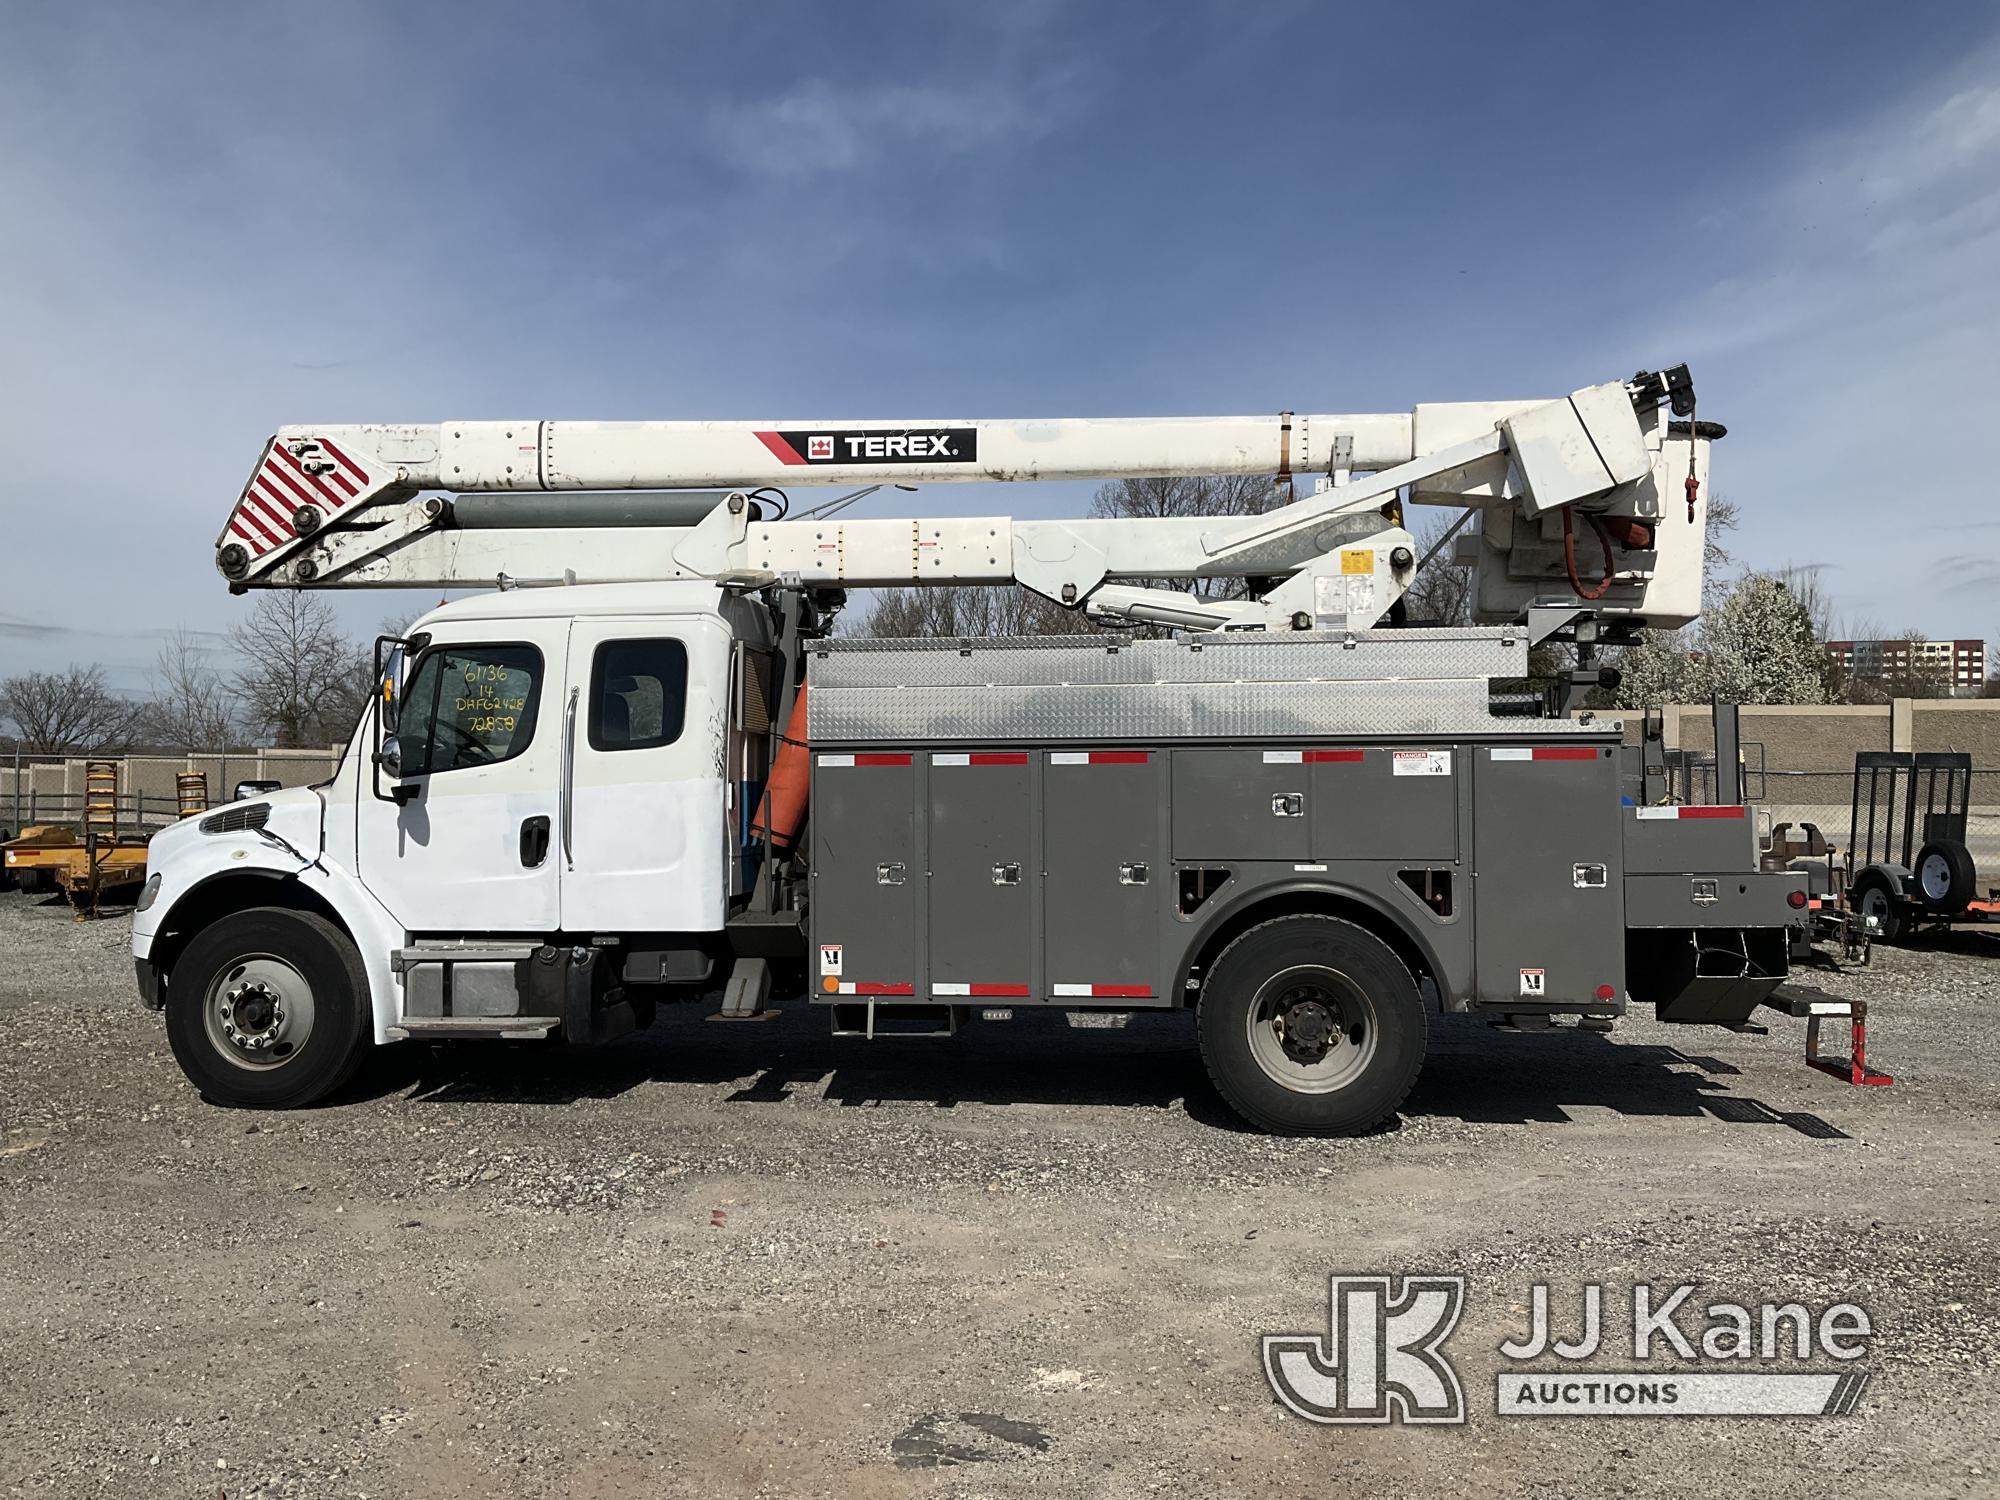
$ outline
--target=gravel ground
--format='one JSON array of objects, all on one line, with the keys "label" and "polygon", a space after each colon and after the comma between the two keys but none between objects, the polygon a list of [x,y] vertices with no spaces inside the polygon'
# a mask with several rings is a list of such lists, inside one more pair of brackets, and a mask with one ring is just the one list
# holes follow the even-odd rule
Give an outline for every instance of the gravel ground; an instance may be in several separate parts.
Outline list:
[{"label": "gravel ground", "polygon": [[[1292,1142],[1242,1132],[1206,1086],[1184,1017],[1145,1017],[1123,1032],[1075,1032],[1044,1014],[938,1041],[847,1042],[802,1008],[769,1023],[714,1023],[683,1007],[643,1037],[597,1053],[545,1045],[386,1048],[330,1106],[293,1114],[228,1113],[194,1096],[132,992],[125,920],[75,924],[63,908],[13,893],[0,910],[0,1495],[327,1496],[1421,1494],[1684,1495],[1697,1485],[1764,1495],[1993,1495],[2000,1466],[2000,1249],[2000,940],[1975,936],[1810,982],[1875,1003],[1872,1049],[1896,1086],[1855,1090],[1801,1066],[1795,1025],[1760,1038],[1626,1020],[1613,1035],[1516,1036],[1449,1019],[1399,1127],[1354,1141]],[[1848,1419],[1532,1421],[1493,1414],[1498,1342],[1521,1329],[1530,1285],[1548,1281],[1560,1310],[1597,1280],[1611,1305],[1639,1278],[1751,1299],[1863,1302],[1876,1318],[1869,1388]],[[1262,1379],[1257,1335],[1325,1328],[1327,1273],[1436,1272],[1468,1276],[1467,1313],[1448,1346],[1465,1379],[1472,1420],[1459,1428],[1323,1428],[1286,1415]]]}]

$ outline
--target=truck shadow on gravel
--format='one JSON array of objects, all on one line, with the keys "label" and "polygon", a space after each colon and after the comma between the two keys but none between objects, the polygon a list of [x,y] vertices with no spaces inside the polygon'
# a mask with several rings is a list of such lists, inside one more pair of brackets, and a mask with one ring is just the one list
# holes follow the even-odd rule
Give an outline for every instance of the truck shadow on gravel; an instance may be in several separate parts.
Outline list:
[{"label": "truck shadow on gravel", "polygon": [[[408,1043],[381,1050],[338,1099],[347,1102],[398,1095],[415,1104],[493,1103],[567,1105],[582,1099],[611,1099],[651,1084],[725,1089],[720,1102],[733,1106],[780,1105],[803,1093],[840,1106],[1041,1106],[1149,1109],[1183,1114],[1198,1124],[1231,1131],[1249,1131],[1213,1090],[1197,1054],[1190,1016],[1139,1016],[1122,1031],[1072,1031],[1056,1013],[1035,1013],[968,1028],[952,1039],[854,1039],[829,1036],[823,1013],[798,1006],[764,1022],[719,1022],[692,1006],[664,1012],[651,1031],[599,1049],[543,1043]],[[1627,1116],[1705,1118],[1746,1125],[1778,1125],[1814,1139],[1846,1139],[1846,1133],[1814,1113],[1780,1110],[1736,1090],[1742,1070],[1717,1058],[1569,1030],[1540,1035],[1497,1035],[1475,1018],[1437,1017],[1425,1070],[1395,1124],[1432,1117],[1485,1125],[1571,1124],[1578,1110],[1607,1109]]]}]

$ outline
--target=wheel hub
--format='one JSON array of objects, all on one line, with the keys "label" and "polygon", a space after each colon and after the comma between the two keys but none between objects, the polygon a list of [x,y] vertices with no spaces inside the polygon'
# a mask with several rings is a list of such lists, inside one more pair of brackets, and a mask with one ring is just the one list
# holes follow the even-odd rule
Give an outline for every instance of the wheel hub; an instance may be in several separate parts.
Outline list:
[{"label": "wheel hub", "polygon": [[231,1063],[253,1069],[274,1068],[288,1063],[305,1047],[314,1028],[316,1006],[310,983],[293,963],[271,954],[253,954],[223,968],[212,981],[204,998],[205,1031],[213,1048]]},{"label": "wheel hub", "polygon": [[1249,1050],[1259,1069],[1287,1090],[1305,1094],[1337,1092],[1364,1075],[1377,1051],[1377,1005],[1365,988],[1340,968],[1309,960],[1289,966],[1268,977],[1252,997],[1245,1013]]},{"label": "wheel hub", "polygon": [[265,981],[257,980],[238,984],[226,992],[219,1014],[225,1036],[234,1044],[259,1052],[277,1044],[283,1033],[285,1014],[280,996]]},{"label": "wheel hub", "polygon": [[1286,998],[1284,1006],[1272,1021],[1287,1056],[1304,1063],[1318,1063],[1339,1042],[1342,1028],[1334,1008],[1321,996],[1297,994]]}]

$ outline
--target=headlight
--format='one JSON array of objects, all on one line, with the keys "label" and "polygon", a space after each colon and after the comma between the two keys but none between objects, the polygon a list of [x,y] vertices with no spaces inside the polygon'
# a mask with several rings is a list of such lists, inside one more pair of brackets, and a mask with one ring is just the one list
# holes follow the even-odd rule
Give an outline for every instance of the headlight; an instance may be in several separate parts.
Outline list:
[{"label": "headlight", "polygon": [[149,909],[156,899],[162,886],[163,876],[156,872],[148,877],[138,897],[134,908],[135,912],[143,912]]}]

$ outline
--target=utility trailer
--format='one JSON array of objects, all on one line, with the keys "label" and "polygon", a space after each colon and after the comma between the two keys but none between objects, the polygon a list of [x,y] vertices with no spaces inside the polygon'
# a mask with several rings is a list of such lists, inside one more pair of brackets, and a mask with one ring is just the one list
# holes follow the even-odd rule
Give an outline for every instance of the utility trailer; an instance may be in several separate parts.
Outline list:
[{"label": "utility trailer", "polygon": [[[35,824],[24,828],[20,836],[0,840],[0,865],[7,879],[31,890],[59,889],[82,916],[96,916],[100,902],[135,894],[147,876],[147,831],[118,826],[117,764],[108,760],[87,762],[84,814],[77,824]],[[195,772],[176,775],[176,814],[183,818],[208,809],[206,773]]]},{"label": "utility trailer", "polygon": [[1894,944],[1927,929],[2000,920],[2000,889],[1979,890],[1976,864],[1968,846],[1972,760],[1966,752],[1862,752],[1856,753],[1848,848],[1842,872],[1846,900],[1837,904],[1860,922],[1867,937]]},{"label": "utility trailer", "polygon": [[[216,545],[230,587],[491,586],[378,643],[379,692],[331,779],[234,803],[158,835],[133,925],[138,981],[190,1079],[221,1103],[292,1107],[338,1088],[368,1041],[543,1037],[600,1043],[649,1025],[658,1004],[714,996],[726,1021],[810,998],[846,1036],[948,1031],[1043,1006],[1100,1024],[1146,1009],[1191,1009],[1210,1074],[1243,1117],[1272,1131],[1362,1131],[1394,1112],[1422,1065],[1426,1011],[1478,1012],[1519,1031],[1567,1017],[1605,1029],[1634,1001],[1667,1019],[1752,1029],[1760,1005],[1807,1015],[1778,990],[1806,899],[1802,876],[1764,870],[1746,809],[1629,799],[1621,723],[1577,707],[1606,677],[1596,651],[1698,611],[1708,453],[1721,428],[1694,419],[1692,378],[1680,367],[1547,400],[1420,405],[1413,413],[1103,421],[370,424],[282,429],[266,446]],[[885,483],[1188,474],[1274,474],[1282,504],[1256,515],[1154,519],[844,518],[843,509]],[[864,643],[834,636],[848,586],[1010,583],[1107,624],[1169,626],[1175,637]],[[1459,543],[1482,624],[1457,631],[1411,628],[1401,602],[1421,566],[1404,506],[1466,507],[1482,524]],[[1521,699],[1529,649],[1551,641],[1574,653],[1545,704]],[[777,483],[864,486],[796,515]],[[1242,579],[1229,595],[1173,584]]]}]

